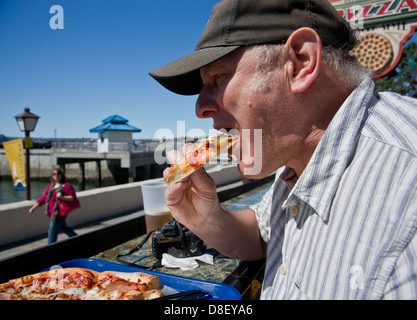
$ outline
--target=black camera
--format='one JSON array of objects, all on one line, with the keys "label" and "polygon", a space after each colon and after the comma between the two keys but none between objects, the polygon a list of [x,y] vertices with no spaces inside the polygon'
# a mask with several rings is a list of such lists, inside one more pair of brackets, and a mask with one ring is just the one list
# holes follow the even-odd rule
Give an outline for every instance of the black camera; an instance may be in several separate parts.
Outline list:
[{"label": "black camera", "polygon": [[186,227],[178,222],[174,219],[165,223],[164,226],[155,230],[152,240],[152,250],[154,255],[157,259],[161,260],[163,253],[167,253],[173,256],[181,258],[187,257],[198,256],[203,254],[206,248],[203,241]]}]

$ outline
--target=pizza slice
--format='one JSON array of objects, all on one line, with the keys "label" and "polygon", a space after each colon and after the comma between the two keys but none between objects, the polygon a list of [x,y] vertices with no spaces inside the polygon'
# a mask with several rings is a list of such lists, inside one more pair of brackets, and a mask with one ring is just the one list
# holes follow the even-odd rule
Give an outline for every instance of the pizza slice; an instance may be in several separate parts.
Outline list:
[{"label": "pizza slice", "polygon": [[66,295],[70,296],[79,295],[94,286],[97,280],[97,272],[90,270],[78,268],[67,268],[65,269],[56,269],[34,274],[11,280],[6,283],[0,284],[0,300],[30,300],[47,299],[47,296],[56,295],[60,292],[65,292]]},{"label": "pizza slice", "polygon": [[179,161],[171,166],[165,180],[166,184],[170,185],[183,179],[190,175],[203,166],[208,163],[222,153],[230,149],[237,140],[239,135],[232,136],[221,134],[211,136],[196,143],[194,148],[190,151]]},{"label": "pizza slice", "polygon": [[147,300],[157,298],[163,296],[162,292],[158,289],[162,283],[158,277],[138,272],[132,273],[117,272],[111,271],[107,271],[99,274],[98,276],[96,285],[86,292],[84,299],[87,300]]},{"label": "pizza slice", "polygon": [[139,272],[129,273],[107,271],[100,273],[95,271],[82,268],[62,268],[38,273],[11,280],[0,285],[0,300],[149,300],[163,296],[163,294],[159,289],[161,282],[158,277]]}]

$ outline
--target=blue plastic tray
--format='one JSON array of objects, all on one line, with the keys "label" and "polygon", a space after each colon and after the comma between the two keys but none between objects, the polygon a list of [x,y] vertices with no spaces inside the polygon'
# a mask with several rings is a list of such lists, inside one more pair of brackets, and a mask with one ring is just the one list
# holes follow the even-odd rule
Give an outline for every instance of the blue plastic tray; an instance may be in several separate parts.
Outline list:
[{"label": "blue plastic tray", "polygon": [[162,284],[177,290],[181,292],[191,290],[199,289],[203,291],[207,291],[211,296],[211,300],[241,300],[241,295],[236,289],[231,286],[225,284],[200,280],[162,273],[153,271],[130,266],[128,266],[96,259],[77,259],[59,263],[62,268],[76,267],[90,269],[99,272],[108,271],[131,272],[141,272],[157,276],[161,279]]}]

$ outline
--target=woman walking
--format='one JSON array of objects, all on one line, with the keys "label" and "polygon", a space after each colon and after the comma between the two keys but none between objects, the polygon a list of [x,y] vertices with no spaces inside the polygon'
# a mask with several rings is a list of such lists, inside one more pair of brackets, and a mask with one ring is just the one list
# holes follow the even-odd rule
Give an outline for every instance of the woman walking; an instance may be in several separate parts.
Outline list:
[{"label": "woman walking", "polygon": [[51,182],[46,189],[44,193],[34,205],[29,209],[29,213],[33,213],[36,208],[45,204],[45,214],[50,217],[50,222],[48,232],[48,244],[52,243],[57,241],[57,237],[60,232],[63,232],[70,237],[77,235],[72,229],[68,227],[65,220],[68,215],[73,211],[81,207],[74,188],[70,183],[66,182],[64,169],[57,168],[52,171]]}]

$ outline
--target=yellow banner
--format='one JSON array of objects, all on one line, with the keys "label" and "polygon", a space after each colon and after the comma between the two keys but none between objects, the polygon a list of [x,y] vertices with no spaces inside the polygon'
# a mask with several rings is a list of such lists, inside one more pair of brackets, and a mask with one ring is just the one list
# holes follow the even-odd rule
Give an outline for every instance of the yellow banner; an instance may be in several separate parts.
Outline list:
[{"label": "yellow banner", "polygon": [[3,142],[3,146],[5,150],[8,160],[14,184],[15,190],[20,191],[26,190],[26,186],[25,167],[23,149],[23,143],[21,139],[12,140]]}]

